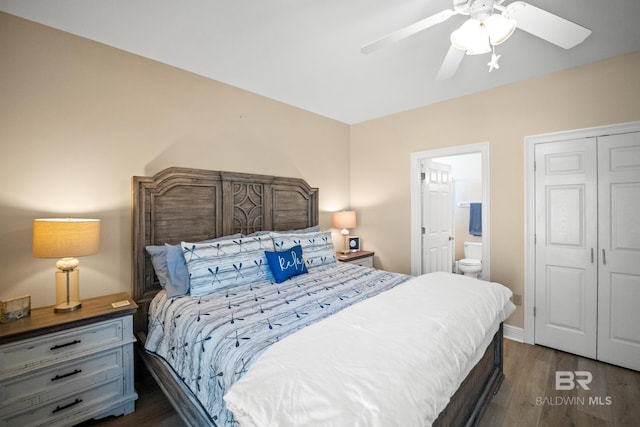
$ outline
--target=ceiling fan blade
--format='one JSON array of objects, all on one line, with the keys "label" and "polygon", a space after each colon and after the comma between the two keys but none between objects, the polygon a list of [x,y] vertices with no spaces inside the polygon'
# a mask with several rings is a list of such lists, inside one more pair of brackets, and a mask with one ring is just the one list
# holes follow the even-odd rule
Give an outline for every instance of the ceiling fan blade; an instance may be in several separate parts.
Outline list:
[{"label": "ceiling fan blade", "polygon": [[591,30],[574,23],[523,1],[517,1],[506,6],[510,17],[516,20],[518,28],[549,42],[564,48],[569,49],[581,43],[591,34]]},{"label": "ceiling fan blade", "polygon": [[445,80],[451,78],[456,73],[459,66],[461,62],[465,55],[465,51],[458,49],[451,45],[445,57],[438,73],[436,77],[437,80]]},{"label": "ceiling fan blade", "polygon": [[451,8],[437,13],[429,17],[425,18],[410,25],[385,36],[365,45],[361,49],[362,53],[367,54],[379,49],[391,43],[398,41],[415,34],[428,28],[445,21],[458,12],[454,12]]}]

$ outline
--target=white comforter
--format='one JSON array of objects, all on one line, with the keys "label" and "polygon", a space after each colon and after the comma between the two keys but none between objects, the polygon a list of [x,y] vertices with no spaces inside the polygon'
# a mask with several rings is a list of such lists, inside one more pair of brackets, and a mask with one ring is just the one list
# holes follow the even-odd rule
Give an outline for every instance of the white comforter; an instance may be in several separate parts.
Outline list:
[{"label": "white comforter", "polygon": [[286,338],[270,347],[251,368],[223,397],[241,427],[252,426],[430,426],[444,408],[464,378],[479,360],[499,325],[515,308],[510,301],[511,291],[502,285],[445,273],[433,273],[412,279],[386,292],[343,310]]}]

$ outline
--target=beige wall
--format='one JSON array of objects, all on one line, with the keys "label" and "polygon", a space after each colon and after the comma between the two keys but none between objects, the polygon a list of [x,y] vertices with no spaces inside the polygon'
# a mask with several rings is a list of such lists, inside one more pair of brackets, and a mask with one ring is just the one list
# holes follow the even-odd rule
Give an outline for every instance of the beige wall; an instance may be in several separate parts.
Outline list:
[{"label": "beige wall", "polygon": [[31,258],[31,228],[33,218],[48,216],[98,217],[102,220],[102,240],[99,254],[81,259],[81,298],[131,289],[130,181],[132,175],[149,175],[171,166],[180,166],[299,177],[320,188],[321,227],[330,227],[330,211],[348,207],[349,126],[293,107],[115,49],[5,14],[0,13],[0,269],[0,299],[30,293],[33,307],[53,304],[55,260]]},{"label": "beige wall", "polygon": [[[351,205],[360,215],[358,234],[366,237],[365,249],[376,250],[376,266],[395,271],[410,272],[410,153],[446,147],[485,142],[490,142],[491,256],[491,279],[507,285],[516,293],[524,295],[524,137],[531,135],[640,120],[640,52],[510,85],[351,126]],[[521,306],[506,323],[523,328],[523,310]]]}]

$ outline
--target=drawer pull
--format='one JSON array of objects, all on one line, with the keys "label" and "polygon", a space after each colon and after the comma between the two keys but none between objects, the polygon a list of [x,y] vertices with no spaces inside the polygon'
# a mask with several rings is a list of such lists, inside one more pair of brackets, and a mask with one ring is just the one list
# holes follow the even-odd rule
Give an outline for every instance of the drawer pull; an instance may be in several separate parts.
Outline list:
[{"label": "drawer pull", "polygon": [[62,344],[56,345],[50,348],[50,350],[56,350],[62,348],[80,343],[81,343],[81,340],[74,340],[74,341]]},{"label": "drawer pull", "polygon": [[82,372],[82,370],[76,369],[74,371],[66,374],[61,375],[57,375],[53,378],[50,380],[53,381],[59,380],[61,379],[78,374]]},{"label": "drawer pull", "polygon": [[52,414],[54,414],[61,411],[76,405],[82,402],[82,399],[77,399],[76,397],[75,401],[69,404],[62,406],[57,406],[55,410],[52,411]]}]

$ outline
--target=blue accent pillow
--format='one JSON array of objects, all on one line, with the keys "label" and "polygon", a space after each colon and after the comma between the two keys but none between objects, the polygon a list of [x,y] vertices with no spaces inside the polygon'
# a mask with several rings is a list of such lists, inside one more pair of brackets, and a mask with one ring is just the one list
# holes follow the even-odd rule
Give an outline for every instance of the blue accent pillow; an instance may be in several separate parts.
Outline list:
[{"label": "blue accent pillow", "polygon": [[285,251],[275,252],[265,251],[266,258],[270,269],[276,282],[281,283],[290,278],[297,275],[303,274],[308,272],[302,254],[302,248],[299,244]]},{"label": "blue accent pillow", "polygon": [[165,244],[166,252],[168,280],[165,287],[168,297],[171,298],[188,294],[190,285],[188,272],[182,249],[179,245],[173,245]]},{"label": "blue accent pillow", "polygon": [[167,260],[166,255],[166,250],[165,245],[161,246],[146,246],[146,250],[150,257],[153,268],[161,286],[164,289],[168,280]]}]

